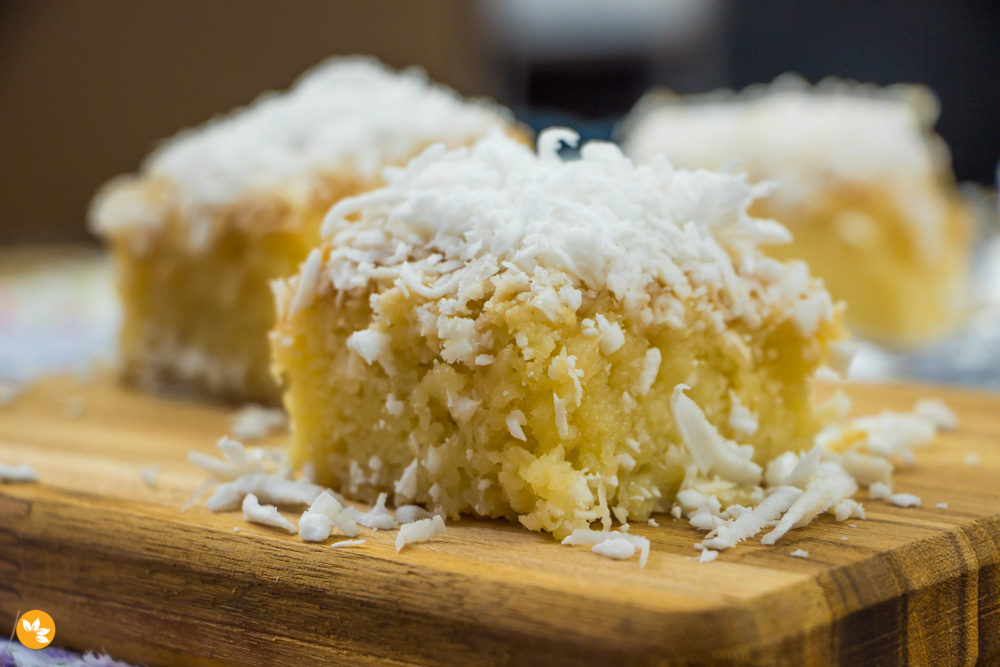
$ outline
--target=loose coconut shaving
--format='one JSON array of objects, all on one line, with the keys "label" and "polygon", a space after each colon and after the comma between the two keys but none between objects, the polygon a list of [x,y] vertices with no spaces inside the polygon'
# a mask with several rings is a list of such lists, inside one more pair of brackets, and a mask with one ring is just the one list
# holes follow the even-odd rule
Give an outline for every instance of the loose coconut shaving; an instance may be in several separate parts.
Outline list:
[{"label": "loose coconut shaving", "polygon": [[[282,528],[299,535],[305,542],[324,542],[336,531],[349,538],[361,534],[361,526],[376,530],[391,530],[402,526],[397,542],[397,550],[407,543],[429,539],[445,530],[443,518],[418,506],[410,505],[399,507],[395,515],[386,506],[387,494],[382,494],[374,506],[366,512],[348,504],[344,498],[335,492],[312,483],[307,474],[297,479],[283,450],[258,447],[248,448],[238,441],[223,436],[217,443],[224,456],[221,460],[199,452],[189,452],[189,462],[212,474],[183,509],[191,506],[206,492],[215,489],[206,502],[207,509],[216,513],[241,507],[246,521]],[[297,527],[279,512],[278,506],[308,506],[301,516]],[[0,465],[0,481],[7,481],[3,474],[8,470],[24,475],[26,466],[10,468]],[[334,547],[360,546],[366,540],[346,540],[330,545]]]},{"label": "loose coconut shaving", "polygon": [[38,482],[38,475],[30,465],[26,464],[21,464],[13,466],[0,463],[0,483],[17,483]]},{"label": "loose coconut shaving", "polygon": [[449,88],[431,83],[423,72],[415,69],[396,72],[369,58],[333,58],[306,72],[287,93],[266,93],[250,105],[191,130],[184,131],[164,144],[147,159],[139,176],[114,179],[95,200],[90,218],[101,233],[158,229],[172,220],[184,220],[190,227],[191,242],[197,247],[207,244],[214,233],[211,224],[212,214],[237,201],[265,193],[279,192],[283,202],[305,202],[321,187],[331,172],[346,171],[373,181],[385,165],[401,163],[433,142],[461,145],[483,135],[491,127],[511,127],[510,113],[489,103],[466,101]]},{"label": "loose coconut shaving", "polygon": [[763,475],[751,461],[753,450],[722,438],[697,405],[684,396],[685,385],[676,388],[672,408],[684,439],[690,461],[672,514],[688,518],[693,527],[709,532],[699,545],[703,551],[702,563],[715,558],[703,556],[707,550],[722,551],[769,530],[759,542],[772,546],[793,529],[801,528],[823,513],[832,514],[837,521],[865,517],[864,509],[852,496],[862,487],[868,487],[870,499],[882,499],[900,507],[918,507],[922,501],[912,494],[891,492],[891,473],[895,464],[911,465],[914,449],[927,445],[935,438],[939,424],[958,427],[954,414],[942,403],[918,402],[913,414],[888,412],[877,415],[844,420],[818,433],[813,449],[798,454],[787,452],[769,462]]}]

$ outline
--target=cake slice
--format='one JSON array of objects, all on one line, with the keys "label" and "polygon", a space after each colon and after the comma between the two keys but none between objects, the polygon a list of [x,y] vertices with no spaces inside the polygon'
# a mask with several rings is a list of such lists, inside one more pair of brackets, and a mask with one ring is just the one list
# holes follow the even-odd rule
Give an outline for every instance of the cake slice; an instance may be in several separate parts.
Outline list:
[{"label": "cake slice", "polygon": [[[568,130],[549,130],[539,138],[539,155],[497,132],[467,149],[431,148],[375,191],[343,200],[332,208],[324,224],[324,244],[311,252],[298,275],[275,283],[278,320],[272,339],[276,370],[285,377],[285,401],[293,426],[292,458],[310,466],[318,482],[370,503],[385,491],[399,504],[419,503],[452,517],[462,514],[509,518],[562,537],[593,522],[645,520],[652,512],[669,510],[688,465],[748,488],[760,482],[761,465],[782,451],[808,449],[821,420],[811,404],[808,378],[844,336],[839,308],[801,262],[781,262],[761,255],[759,244],[787,240],[785,228],[745,212],[760,190],[741,175],[675,170],[663,158],[638,168],[610,143],[588,142],[577,161],[561,162],[556,150],[560,140],[577,141]],[[675,408],[686,414],[685,437],[709,439],[693,461],[674,420]]]},{"label": "cake slice", "polygon": [[792,231],[794,243],[767,251],[774,257],[805,259],[835,297],[848,302],[847,321],[855,331],[876,341],[902,347],[921,344],[943,336],[959,324],[969,308],[967,293],[971,229],[970,210],[958,197],[945,144],[932,130],[938,106],[931,92],[919,86],[895,86],[884,89],[829,80],[813,87],[794,77],[783,77],[771,85],[751,88],[743,92],[684,97],[661,92],[647,95],[622,128],[626,154],[642,163],[661,153],[679,167],[717,169],[731,163],[756,181],[773,181],[775,190],[755,203],[750,212],[778,219]]},{"label": "cake slice", "polygon": [[124,376],[142,387],[197,389],[214,396],[271,403],[279,401],[279,392],[270,374],[267,335],[275,320],[268,282],[291,274],[318,240],[321,217],[338,199],[377,187],[384,167],[403,164],[433,143],[455,146],[469,143],[495,127],[518,133],[507,111],[488,104],[466,102],[449,89],[430,83],[419,71],[394,72],[367,58],[331,59],[307,73],[286,93],[264,95],[251,105],[174,138],[149,157],[138,174],[113,180],[98,194],[91,211],[92,227],[112,246],[125,313],[119,343]]}]

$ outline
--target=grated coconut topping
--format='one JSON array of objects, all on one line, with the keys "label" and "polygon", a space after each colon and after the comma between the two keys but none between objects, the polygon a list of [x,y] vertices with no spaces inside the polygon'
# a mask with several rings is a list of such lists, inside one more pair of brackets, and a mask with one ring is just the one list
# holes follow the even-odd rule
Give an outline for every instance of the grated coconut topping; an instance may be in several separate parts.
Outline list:
[{"label": "grated coconut topping", "polygon": [[925,186],[949,163],[947,147],[931,130],[938,113],[937,102],[930,90],[915,86],[896,86],[885,89],[829,79],[814,86],[795,76],[783,76],[769,86],[754,86],[739,94],[726,91],[688,98],[653,93],[641,101],[626,124],[624,142],[626,154],[643,163],[660,154],[685,167],[719,168],[729,164],[755,178],[775,181],[774,197],[789,207],[806,204],[834,183],[876,183],[888,189],[907,212],[927,251],[932,251],[944,214],[939,198]]},{"label": "grated coconut topping", "polygon": [[[829,295],[801,263],[784,263],[763,257],[759,245],[788,241],[788,231],[776,222],[749,216],[746,207],[764,191],[741,175],[674,169],[664,158],[637,167],[612,144],[592,141],[581,147],[581,159],[564,163],[557,154],[558,140],[576,144],[577,134],[557,127],[540,134],[538,155],[497,131],[470,147],[447,151],[443,145],[433,145],[406,167],[385,170],[386,187],[340,201],[330,210],[322,229],[328,247],[324,269],[310,286],[311,272],[293,279],[295,292],[310,294],[382,284],[438,302],[436,325],[446,362],[476,363],[478,340],[474,320],[464,316],[468,304],[482,293],[484,281],[499,280],[530,292],[535,306],[553,320],[565,308],[579,308],[581,290],[608,291],[629,310],[682,328],[689,308],[702,312],[718,330],[741,317],[750,326],[758,326],[767,318],[792,321],[804,338],[835,317]],[[386,333],[373,330],[355,333],[348,344],[369,364],[379,359]],[[611,354],[622,345],[621,326],[600,316],[587,330],[601,337],[602,353]],[[670,287],[669,293],[652,309],[650,287]],[[652,377],[661,360],[654,349],[646,364],[644,378]],[[531,359],[535,352],[521,340],[523,358]]]},{"label": "grated coconut topping", "polygon": [[193,236],[198,234],[199,220],[215,209],[252,194],[280,189],[283,196],[305,201],[331,172],[346,171],[363,180],[374,180],[385,165],[401,163],[431,143],[463,144],[483,135],[489,128],[510,126],[509,112],[493,105],[466,101],[449,88],[430,82],[421,69],[395,71],[368,57],[331,58],[303,74],[288,91],[265,93],[251,104],[179,134],[149,156],[142,168],[143,177],[171,184],[173,199],[131,187],[127,180],[120,180],[96,199],[91,217],[98,231],[112,231],[121,228],[164,225],[167,204],[179,207],[182,219],[191,220]]}]

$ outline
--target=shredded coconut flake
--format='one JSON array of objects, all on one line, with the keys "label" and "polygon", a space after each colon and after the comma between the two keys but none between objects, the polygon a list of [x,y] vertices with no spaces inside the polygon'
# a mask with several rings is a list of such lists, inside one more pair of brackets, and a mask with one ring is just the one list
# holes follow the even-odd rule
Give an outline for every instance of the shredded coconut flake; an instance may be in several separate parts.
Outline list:
[{"label": "shredded coconut flake", "polygon": [[355,547],[360,546],[366,543],[366,540],[362,539],[357,540],[343,540],[330,544],[331,548],[342,548]]},{"label": "shredded coconut flake", "polygon": [[362,513],[353,507],[349,507],[344,510],[347,515],[363,526],[377,530],[391,530],[397,526],[397,522],[390,511],[386,508],[387,494],[381,493],[372,509],[367,512]]},{"label": "shredded coconut flake", "polygon": [[388,352],[391,341],[391,337],[387,334],[373,330],[366,330],[354,332],[348,339],[347,347],[355,352],[369,365],[370,365]]},{"label": "shredded coconut flake", "polygon": [[620,538],[611,538],[602,541],[592,546],[591,551],[607,558],[618,560],[623,560],[631,558],[635,555],[636,549],[634,545],[626,539]]},{"label": "shredded coconut flake", "polygon": [[[648,561],[650,549],[650,543],[648,539],[640,536],[632,535],[627,532],[627,523],[618,531],[600,531],[588,529],[578,529],[562,540],[562,545],[579,545],[591,547],[594,552],[610,558],[621,559],[631,558],[637,551],[640,555],[639,562],[640,567],[645,567]],[[620,541],[629,544],[630,550],[620,545]],[[616,543],[609,546],[601,546],[610,541]]]},{"label": "shredded coconut flake", "polygon": [[716,560],[719,552],[711,549],[703,549],[700,553],[698,560],[699,563],[707,563],[712,562]]},{"label": "shredded coconut flake", "polygon": [[322,250],[315,248],[310,251],[302,267],[302,272],[298,279],[298,284],[288,310],[288,315],[293,316],[311,306],[315,298],[317,282],[323,263]]},{"label": "shredded coconut flake", "polygon": [[399,529],[395,543],[397,552],[401,551],[404,546],[417,542],[425,541],[445,532],[446,528],[443,517],[436,515],[431,518],[421,519],[412,523],[402,525]]},{"label": "shredded coconut flake", "polygon": [[872,499],[888,499],[892,494],[892,489],[890,485],[885,483],[877,482],[870,486],[869,490],[869,494]]},{"label": "shredded coconut flake", "polygon": [[936,504],[936,508],[944,510],[948,510],[948,503],[946,502],[940,502]]},{"label": "shredded coconut flake", "polygon": [[625,341],[625,337],[620,325],[616,322],[610,322],[602,313],[595,316],[596,323],[596,327],[601,336],[599,347],[600,352],[605,355],[611,355],[622,347]]},{"label": "shredded coconut flake", "polygon": [[636,391],[637,395],[644,396],[649,392],[657,377],[662,360],[662,354],[658,348],[653,347],[647,351]]},{"label": "shredded coconut flake", "polygon": [[256,404],[248,404],[240,409],[233,417],[230,428],[231,434],[241,441],[259,440],[265,438],[273,432],[283,429],[287,422],[287,416],[284,410],[280,408],[269,408]]},{"label": "shredded coconut flake", "polygon": [[707,419],[699,406],[683,393],[691,387],[681,384],[674,388],[671,403],[672,412],[685,445],[691,453],[700,471],[704,474],[713,473],[733,482],[755,484],[760,481],[762,474],[761,467],[752,461],[753,446],[741,446],[722,437],[715,428]]},{"label": "shredded coconut flake", "polygon": [[796,549],[790,553],[790,556],[797,558],[801,558],[804,559],[809,558],[809,551],[801,549]]},{"label": "shredded coconut flake", "polygon": [[952,431],[958,428],[958,418],[954,411],[939,399],[933,398],[922,398],[917,401],[914,408],[914,413],[927,419],[943,430]]},{"label": "shredded coconut flake", "polygon": [[387,397],[385,406],[386,410],[390,415],[397,416],[401,415],[405,407],[405,403],[397,399],[394,394],[390,393]]},{"label": "shredded coconut flake", "polygon": [[16,482],[21,483],[34,482],[38,482],[38,475],[30,465],[26,464],[21,464],[14,466],[7,465],[0,463],[0,483],[11,483]]},{"label": "shredded coconut flake", "polygon": [[729,423],[730,427],[736,434],[746,436],[753,436],[757,431],[759,427],[758,417],[742,404],[737,394],[731,391],[730,396],[731,404],[729,418]]},{"label": "shredded coconut flake", "polygon": [[296,533],[298,529],[289,521],[279,513],[277,508],[271,505],[262,506],[254,494],[250,493],[244,497],[242,504],[244,519],[251,522],[285,529],[292,534]]},{"label": "shredded coconut flake", "polygon": [[142,468],[141,468],[139,473],[141,478],[146,485],[150,487],[156,486],[156,476],[158,475],[161,468],[160,464],[153,464]]},{"label": "shredded coconut flake", "polygon": [[333,523],[328,516],[320,512],[308,510],[302,514],[299,523],[298,531],[300,536],[304,541],[311,542],[321,542],[326,540],[332,532],[333,527]]},{"label": "shredded coconut flake", "polygon": [[787,511],[803,494],[802,490],[794,487],[784,486],[776,489],[755,508],[713,529],[702,543],[707,548],[718,550],[731,548],[743,541],[756,535]]},{"label": "shredded coconut flake", "polygon": [[921,506],[921,499],[915,495],[907,493],[893,493],[888,498],[889,503],[896,506],[905,508]]},{"label": "shredded coconut flake", "polygon": [[511,436],[521,441],[527,441],[522,427],[526,425],[526,418],[523,412],[515,409],[509,412],[506,418],[506,426]]},{"label": "shredded coconut flake", "polygon": [[566,405],[564,400],[560,398],[557,394],[553,393],[554,417],[558,435],[562,438],[566,438],[569,433]]},{"label": "shredded coconut flake", "polygon": [[402,474],[395,484],[394,489],[397,496],[397,503],[399,498],[411,500],[416,496],[418,488],[418,475],[419,461],[415,458],[404,470]]},{"label": "shredded coconut flake", "polygon": [[480,406],[481,401],[468,398],[469,397],[457,396],[448,391],[447,398],[447,402],[450,413],[456,420],[463,423],[470,421]]}]

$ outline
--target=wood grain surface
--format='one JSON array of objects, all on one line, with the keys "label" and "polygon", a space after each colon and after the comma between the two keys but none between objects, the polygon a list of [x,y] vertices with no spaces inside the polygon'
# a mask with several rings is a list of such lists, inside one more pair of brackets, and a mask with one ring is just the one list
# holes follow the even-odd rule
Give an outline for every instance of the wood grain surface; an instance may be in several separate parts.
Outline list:
[{"label": "wood grain surface", "polygon": [[[716,562],[702,565],[692,559],[699,534],[683,522],[660,516],[660,528],[637,524],[632,531],[650,538],[653,549],[646,569],[635,561],[613,561],[500,521],[452,521],[444,535],[395,553],[393,532],[366,534],[363,547],[336,550],[243,521],[239,512],[213,514],[201,507],[178,511],[204,476],[185,461],[189,449],[213,452],[215,439],[226,433],[232,409],[135,394],[106,380],[86,383],[65,379],[40,384],[0,410],[0,463],[29,463],[40,473],[40,484],[0,484],[0,631],[8,632],[18,611],[40,609],[52,614],[57,626],[55,644],[79,650],[106,650],[117,658],[144,664],[213,664],[278,665],[394,663],[409,664],[850,664],[998,664],[1000,656],[1000,396],[923,387],[849,385],[857,413],[910,408],[917,396],[941,395],[960,415],[961,427],[919,453],[917,467],[897,472],[895,490],[919,494],[924,506],[907,510],[867,500],[868,521],[837,523],[826,516],[769,548],[753,542],[722,553]],[[162,466],[153,488],[142,482],[140,468],[155,463]],[[809,551],[808,560],[789,556],[796,548]]]}]

